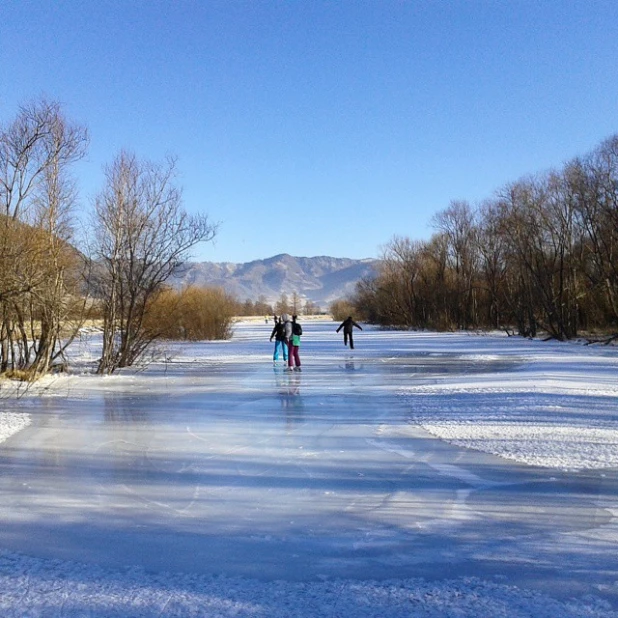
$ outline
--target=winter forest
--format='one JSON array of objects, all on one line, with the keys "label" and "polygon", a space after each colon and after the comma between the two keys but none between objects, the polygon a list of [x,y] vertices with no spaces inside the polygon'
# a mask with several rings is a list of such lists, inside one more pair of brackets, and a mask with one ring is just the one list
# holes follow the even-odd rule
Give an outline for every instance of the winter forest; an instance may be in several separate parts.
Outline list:
[{"label": "winter forest", "polygon": [[478,205],[456,200],[433,218],[437,233],[427,242],[398,237],[391,240],[384,253],[381,272],[377,278],[360,282],[354,303],[368,321],[379,324],[446,330],[455,329],[501,329],[531,337],[541,334],[563,341],[583,334],[616,334],[618,320],[618,135],[603,141],[591,154],[568,161],[562,168],[517,180],[497,190],[495,195]]}]

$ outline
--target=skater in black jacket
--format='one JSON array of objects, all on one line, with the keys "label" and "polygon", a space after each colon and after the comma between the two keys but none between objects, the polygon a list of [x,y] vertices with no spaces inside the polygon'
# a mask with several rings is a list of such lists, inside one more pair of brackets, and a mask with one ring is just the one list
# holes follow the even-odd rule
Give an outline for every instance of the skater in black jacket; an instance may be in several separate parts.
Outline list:
[{"label": "skater in black jacket", "polygon": [[273,356],[273,363],[276,363],[278,359],[279,347],[281,347],[284,362],[287,362],[288,345],[285,339],[285,330],[283,322],[276,316],[274,316],[274,326],[270,338],[271,343],[275,337],[275,346]]},{"label": "skater in black jacket", "polygon": [[348,316],[341,324],[336,330],[337,334],[343,327],[344,339],[344,345],[348,346],[348,340],[349,338],[350,348],[354,350],[353,335],[353,327],[363,330],[361,326],[355,322],[351,316]]}]

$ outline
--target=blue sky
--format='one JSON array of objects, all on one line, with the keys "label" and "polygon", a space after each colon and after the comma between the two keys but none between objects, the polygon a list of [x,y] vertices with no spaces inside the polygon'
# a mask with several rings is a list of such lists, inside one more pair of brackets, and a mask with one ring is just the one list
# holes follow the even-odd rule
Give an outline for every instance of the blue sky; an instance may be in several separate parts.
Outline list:
[{"label": "blue sky", "polygon": [[477,203],[507,183],[530,173],[541,172],[589,151],[618,130],[618,1],[550,0],[301,1],[246,0],[3,0],[0,21],[0,123],[14,119],[19,105],[41,96],[61,102],[68,117],[87,126],[92,137],[88,157],[77,169],[84,211],[103,184],[103,167],[125,148],[143,158],[161,162],[168,153],[177,156],[186,210],[205,213],[222,225],[215,242],[194,249],[194,260],[244,262],[286,252],[298,256],[376,257],[394,234],[421,240],[432,235],[431,218],[457,198]]}]

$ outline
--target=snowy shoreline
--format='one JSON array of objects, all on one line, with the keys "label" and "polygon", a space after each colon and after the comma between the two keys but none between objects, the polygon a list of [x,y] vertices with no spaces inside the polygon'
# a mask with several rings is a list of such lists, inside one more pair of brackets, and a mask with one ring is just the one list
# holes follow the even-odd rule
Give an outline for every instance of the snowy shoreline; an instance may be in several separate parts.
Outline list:
[{"label": "snowy shoreline", "polygon": [[[0,449],[2,449],[2,443],[32,424],[31,416],[26,412],[15,412],[11,410],[6,410],[7,405],[28,394],[32,390],[33,384],[10,380],[4,380],[0,381]],[[44,383],[50,379],[43,377],[42,382]]]},{"label": "snowy shoreline", "polygon": [[29,415],[22,413],[0,412],[0,443],[4,442],[9,438],[25,428],[31,424],[31,419]]}]

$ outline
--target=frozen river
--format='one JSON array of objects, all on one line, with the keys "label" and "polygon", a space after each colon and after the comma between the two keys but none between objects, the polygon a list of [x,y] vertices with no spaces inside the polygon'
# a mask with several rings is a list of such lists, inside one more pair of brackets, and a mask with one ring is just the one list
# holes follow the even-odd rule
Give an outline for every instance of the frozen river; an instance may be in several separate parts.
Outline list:
[{"label": "frozen river", "polygon": [[[595,593],[616,603],[618,486],[616,468],[571,471],[527,465],[437,439],[411,420],[426,396],[409,389],[492,379],[492,384],[505,384],[524,369],[532,356],[549,350],[518,339],[383,333],[369,330],[356,334],[357,350],[346,350],[331,323],[306,323],[302,346],[303,372],[288,372],[271,362],[270,325],[240,325],[232,342],[170,346],[167,361],[107,378],[80,375],[57,378],[43,398],[22,398],[13,409],[29,411],[33,424],[2,445],[0,547],[29,556],[67,560],[113,568],[137,565],[147,570],[249,577],[261,580],[315,581],[340,578],[383,580],[420,577],[438,580],[470,575],[541,591],[557,598]],[[451,403],[462,406],[461,394],[454,388]],[[75,353],[88,360],[86,345]],[[566,395],[556,395],[559,408]]]}]

